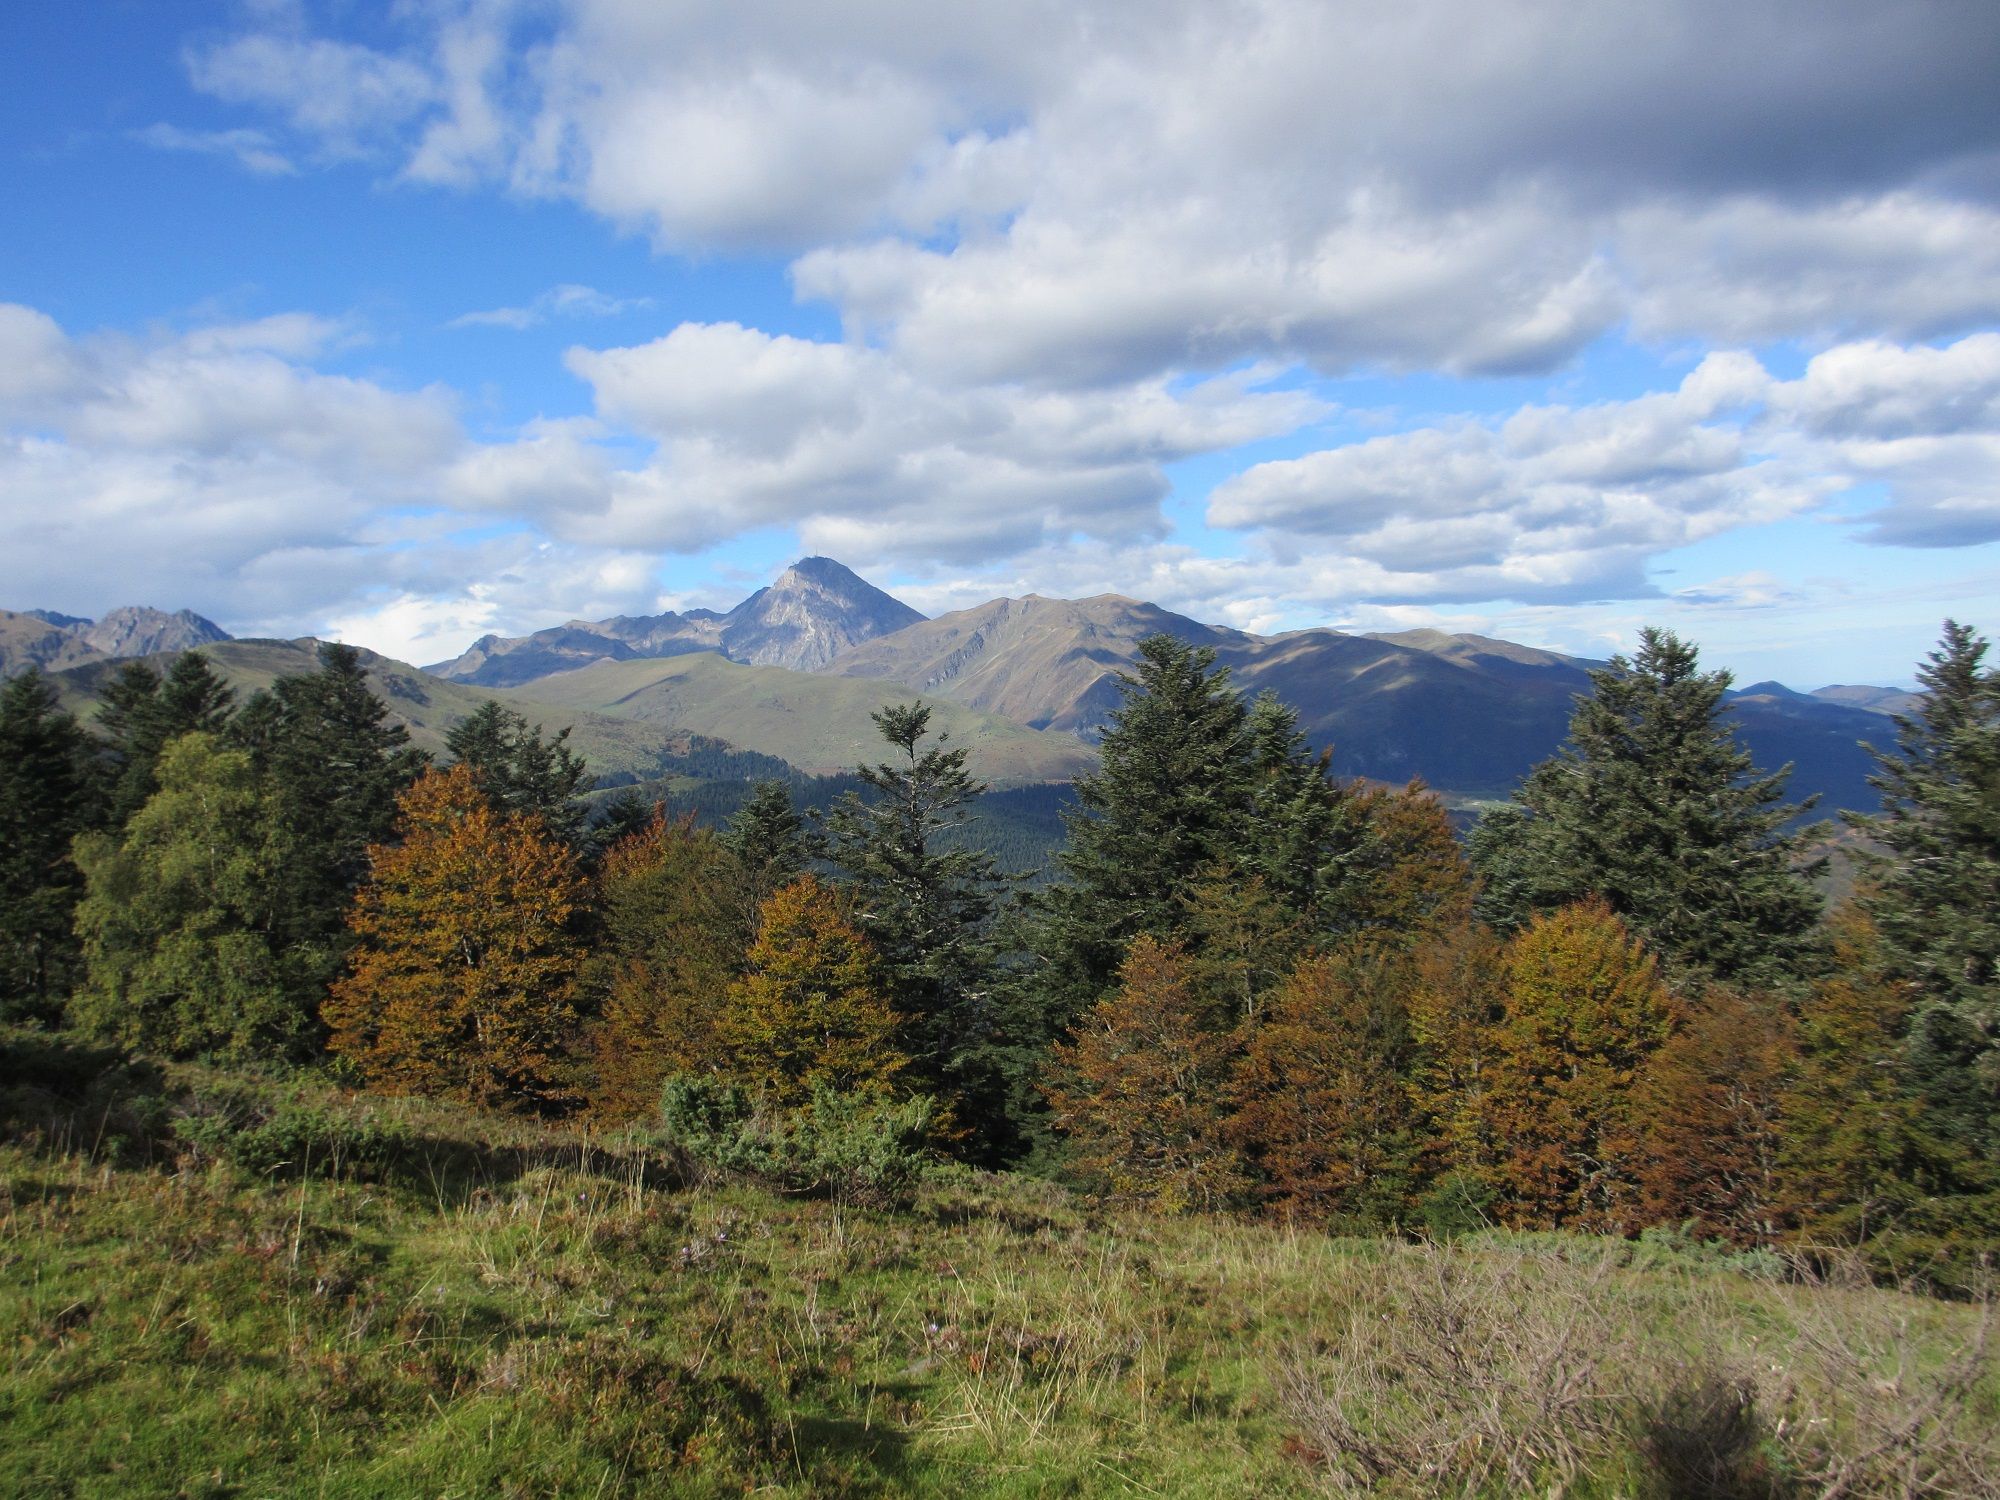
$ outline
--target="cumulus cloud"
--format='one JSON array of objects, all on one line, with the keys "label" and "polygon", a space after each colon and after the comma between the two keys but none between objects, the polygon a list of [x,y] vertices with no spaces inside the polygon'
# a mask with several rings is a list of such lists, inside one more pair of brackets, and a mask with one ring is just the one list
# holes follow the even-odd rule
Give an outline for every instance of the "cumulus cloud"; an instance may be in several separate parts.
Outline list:
[{"label": "cumulus cloud", "polygon": [[1119,541],[1159,535],[1168,462],[1294,429],[1321,414],[1321,404],[1298,393],[1258,389],[1263,371],[1186,385],[1159,379],[1081,393],[1039,391],[1013,386],[942,387],[922,380],[890,354],[866,347],[775,336],[734,324],[685,324],[650,344],[604,350],[572,349],[568,366],[594,388],[600,417],[653,439],[656,453],[642,470],[617,476],[607,507],[550,518],[567,535],[691,551],[758,526],[798,525],[808,541],[855,560],[984,557],[1072,533]]},{"label": "cumulus cloud", "polygon": [[210,94],[265,111],[321,155],[374,146],[406,178],[570,198],[679,252],[770,248],[797,254],[797,286],[937,378],[1089,384],[1258,358],[1305,359],[1324,373],[1378,365],[1478,374],[1548,371],[1609,329],[1728,340],[1946,337],[2000,317],[2000,114],[1989,63],[2000,50],[2000,11],[1988,6],[1741,5],[1725,0],[1560,7],[1425,0],[1372,12],[1295,0],[1133,7],[1116,0],[969,10],[896,0],[856,8],[777,0],[732,6],[660,6],[645,0],[567,0],[550,8],[461,0],[404,11],[405,46],[382,51],[308,37],[287,20],[192,55],[191,77]]}]

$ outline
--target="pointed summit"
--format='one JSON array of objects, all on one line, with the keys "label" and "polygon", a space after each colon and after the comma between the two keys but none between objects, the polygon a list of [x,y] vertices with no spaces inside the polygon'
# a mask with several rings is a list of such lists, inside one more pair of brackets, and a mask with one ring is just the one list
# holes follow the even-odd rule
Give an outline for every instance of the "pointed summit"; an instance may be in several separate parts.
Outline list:
[{"label": "pointed summit", "polygon": [[816,556],[801,559],[785,570],[772,584],[751,595],[728,614],[720,632],[724,653],[734,660],[804,671],[818,670],[849,647],[923,621],[927,617],[869,583],[834,559]]}]

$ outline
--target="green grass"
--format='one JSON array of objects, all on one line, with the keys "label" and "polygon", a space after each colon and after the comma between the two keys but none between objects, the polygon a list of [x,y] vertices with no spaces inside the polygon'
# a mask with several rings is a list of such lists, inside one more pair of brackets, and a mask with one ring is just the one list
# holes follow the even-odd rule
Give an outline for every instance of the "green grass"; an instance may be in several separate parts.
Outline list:
[{"label": "green grass", "polygon": [[[1758,1407],[1733,1494],[1781,1494],[1813,1464],[1867,1447],[1876,1417],[1928,1399],[1981,1327],[1981,1309],[1863,1286],[1805,1286],[1744,1275],[1725,1258],[1687,1248],[1544,1236],[1480,1236],[1443,1249],[1227,1222],[1120,1217],[1040,1182],[947,1171],[904,1213],[868,1213],[723,1182],[688,1186],[639,1143],[338,1091],[321,1081],[223,1076],[197,1069],[104,1071],[114,1060],[28,1039],[9,1046],[0,1177],[0,1494],[331,1495],[902,1494],[936,1496],[1308,1494],[1357,1487],[1355,1462],[1328,1448],[1357,1431],[1384,1493],[1440,1494],[1512,1439],[1451,1451],[1481,1434],[1469,1401],[1519,1428],[1538,1494],[1670,1494],[1659,1434],[1716,1425],[1671,1403],[1706,1380],[1748,1382]],[[1991,1439],[1996,1393],[1990,1368],[1922,1434],[1932,1451]],[[259,1105],[292,1123],[258,1138],[256,1173],[227,1159],[227,1130],[184,1123]],[[1481,1362],[1465,1379],[1423,1374],[1451,1346]],[[1581,1367],[1577,1409],[1534,1408]],[[273,1165],[269,1140],[283,1137],[298,1157]],[[1485,1492],[1515,1492],[1503,1471]]]}]

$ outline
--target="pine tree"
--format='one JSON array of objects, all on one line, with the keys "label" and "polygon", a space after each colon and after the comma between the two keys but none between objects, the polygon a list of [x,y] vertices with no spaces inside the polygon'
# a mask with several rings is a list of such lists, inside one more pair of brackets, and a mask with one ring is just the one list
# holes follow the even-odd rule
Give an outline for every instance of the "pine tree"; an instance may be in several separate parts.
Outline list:
[{"label": "pine tree", "polygon": [[1307,947],[1312,936],[1305,921],[1268,889],[1263,875],[1244,876],[1230,867],[1217,865],[1184,898],[1181,935],[1187,947],[1189,980],[1218,1004],[1233,1023],[1249,1023],[1257,1020],[1270,993],[1282,982]]},{"label": "pine tree", "polygon": [[[954,840],[967,824],[969,807],[986,789],[965,771],[967,750],[938,741],[927,747],[929,708],[917,704],[887,707],[871,716],[885,741],[900,753],[893,761],[856,767],[871,796],[846,795],[828,820],[827,859],[847,876],[852,915],[878,956],[886,998],[908,1023],[904,1045],[919,1085],[949,1105],[960,1120],[1003,1133],[1004,1053],[1011,1039],[1001,1034],[993,989],[994,956],[990,936],[999,879],[988,856]],[[996,1142],[974,1141],[977,1155]]]},{"label": "pine tree", "polygon": [[587,812],[578,795],[588,775],[585,760],[568,747],[569,727],[545,740],[542,725],[530,725],[525,716],[490,699],[446,733],[447,748],[455,760],[474,769],[486,796],[503,812],[537,816],[550,831],[571,844],[579,843]]},{"label": "pine tree", "polygon": [[297,855],[270,790],[245,753],[227,748],[213,735],[192,732],[170,741],[157,760],[159,788],[132,817],[120,836],[84,833],[75,843],[75,858],[88,884],[76,916],[88,976],[72,1007],[83,1028],[123,1045],[174,1056],[220,1053],[240,1058],[300,1056],[308,1045],[319,955],[298,950],[284,942],[284,874]]},{"label": "pine tree", "polygon": [[1102,741],[1100,770],[1076,783],[1078,809],[1064,815],[1068,841],[1057,861],[1063,882],[1041,897],[1036,950],[1042,964],[1038,984],[1057,1029],[1112,985],[1129,942],[1141,933],[1164,939],[1176,932],[1189,894],[1218,863],[1246,869],[1251,783],[1248,713],[1211,648],[1194,648],[1164,635],[1143,640],[1134,672],[1120,679],[1125,701],[1112,715]]},{"label": "pine tree", "polygon": [[1232,1081],[1230,1134],[1258,1169],[1260,1195],[1273,1211],[1285,1217],[1378,1229],[1403,1219],[1411,1201],[1418,1144],[1406,1078],[1414,1045],[1405,1001],[1409,985],[1408,954],[1390,943],[1363,939],[1298,965],[1254,1028]]},{"label": "pine tree", "polygon": [[[1524,811],[1474,843],[1492,873],[1485,913],[1505,927],[1591,895],[1603,897],[1679,974],[1757,985],[1778,985],[1793,976],[1819,912],[1819,899],[1799,861],[1802,836],[1781,830],[1811,805],[1782,802],[1789,767],[1759,775],[1726,720],[1729,673],[1699,671],[1696,650],[1666,631],[1646,629],[1637,655],[1592,671],[1593,695],[1578,700],[1566,745],[1531,773],[1515,796]],[[1516,846],[1499,849],[1501,831]]]},{"label": "pine tree", "polygon": [[1968,627],[1947,620],[1941,643],[1917,673],[1926,694],[1914,714],[1897,718],[1897,748],[1877,755],[1883,812],[1851,820],[1889,851],[1870,871],[1874,887],[1867,901],[1889,974],[1912,984],[1917,1003],[1910,1030],[1910,1060],[1916,1081],[1936,1113],[1938,1127],[1989,1153],[2000,1150],[2000,672],[1983,664],[1988,643]]},{"label": "pine tree", "polygon": [[115,766],[109,812],[110,823],[121,828],[159,788],[155,768],[165,746],[186,733],[222,734],[231,722],[235,695],[198,650],[178,655],[164,680],[152,663],[142,660],[127,663],[106,687],[96,727],[106,738]]},{"label": "pine tree", "polygon": [[54,687],[33,666],[0,688],[0,1018],[55,1019],[76,977],[81,955],[72,929],[73,913],[83,887],[83,877],[70,856],[73,838],[96,824],[103,813],[90,742],[72,715],[61,709]]},{"label": "pine tree", "polygon": [[1504,1220],[1518,1227],[1623,1228],[1631,1219],[1638,1156],[1633,1101],[1635,1084],[1668,1035],[1673,1013],[1655,961],[1607,904],[1595,898],[1534,920],[1513,938],[1506,957],[1506,1014],[1496,1028],[1482,1104],[1485,1128],[1501,1149],[1494,1176]]},{"label": "pine tree", "polygon": [[1079,1176],[1117,1198],[1171,1212],[1223,1210],[1241,1198],[1249,1185],[1227,1129],[1227,1091],[1237,1046],[1218,1009],[1191,982],[1183,950],[1143,934],[1133,942],[1120,973],[1119,987],[1085,1012],[1068,1041],[1055,1047],[1046,1092],[1055,1125],[1067,1139],[1069,1165]]},{"label": "pine tree", "polygon": [[750,795],[729,821],[722,841],[735,854],[759,901],[808,872],[818,848],[784,781],[763,779],[753,786]]},{"label": "pine tree", "polygon": [[884,998],[876,954],[865,936],[843,910],[839,894],[808,876],[778,890],[761,907],[758,937],[748,953],[748,973],[729,988],[715,1026],[728,1077],[783,1111],[808,1105],[817,1089],[888,1096],[909,1061],[898,1045],[904,1022]]},{"label": "pine tree", "polygon": [[330,1031],[329,1050],[352,1061],[372,1085],[389,1091],[447,1097],[477,1104],[559,1109],[574,1101],[575,981],[580,956],[573,926],[585,895],[575,855],[532,814],[500,812],[487,800],[469,765],[421,775],[399,799],[398,843],[371,848],[371,879],[360,889],[350,921],[356,941],[348,973],[335,982],[321,1014]]},{"label": "pine tree", "polygon": [[713,833],[695,828],[690,818],[671,820],[657,814],[649,825],[610,848],[598,878],[599,940],[587,970],[586,987],[599,1009],[591,1038],[596,1071],[591,1103],[600,1114],[615,1120],[632,1119],[657,1107],[662,1083],[670,1073],[718,1073],[729,1064],[717,1036],[719,999],[742,974],[751,937],[751,907],[746,905],[741,867]]}]

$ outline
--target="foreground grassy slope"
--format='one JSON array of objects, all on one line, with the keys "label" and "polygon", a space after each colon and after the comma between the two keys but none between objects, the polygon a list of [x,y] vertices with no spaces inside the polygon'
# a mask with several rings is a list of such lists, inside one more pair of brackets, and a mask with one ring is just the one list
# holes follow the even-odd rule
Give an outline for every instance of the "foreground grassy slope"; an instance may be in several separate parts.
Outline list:
[{"label": "foreground grassy slope", "polygon": [[[486,1495],[582,1494],[1263,1495],[1338,1492],[1608,1495],[1993,1494],[1994,1378],[1964,1356],[1980,1339],[1981,1311],[1883,1290],[1802,1286],[1745,1274],[1759,1265],[1681,1249],[1557,1237],[1479,1236],[1440,1249],[1217,1222],[1133,1219],[1102,1213],[1048,1185],[960,1173],[939,1179],[905,1212],[873,1212],[674,1178],[657,1150],[427,1106],[179,1070],[160,1081],[61,1045],[15,1039],[0,1110],[0,1488],[5,1494]],[[296,1129],[232,1164],[196,1125],[250,1099],[291,1109]]]},{"label": "foreground grassy slope", "polygon": [[807,771],[835,771],[882,758],[883,743],[869,716],[888,702],[922,698],[933,705],[932,730],[971,750],[970,769],[996,785],[1069,780],[1094,768],[1095,754],[1068,735],[1042,732],[1004,718],[890,684],[744,665],[710,652],[666,658],[611,662],[541,678],[522,690],[500,690],[495,694],[711,736],[779,757]]}]

